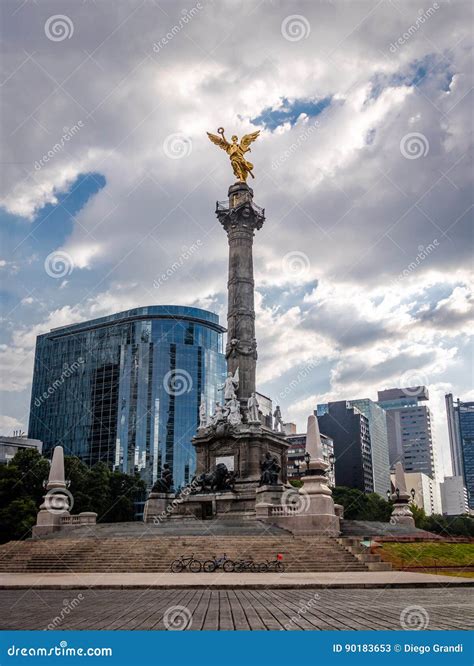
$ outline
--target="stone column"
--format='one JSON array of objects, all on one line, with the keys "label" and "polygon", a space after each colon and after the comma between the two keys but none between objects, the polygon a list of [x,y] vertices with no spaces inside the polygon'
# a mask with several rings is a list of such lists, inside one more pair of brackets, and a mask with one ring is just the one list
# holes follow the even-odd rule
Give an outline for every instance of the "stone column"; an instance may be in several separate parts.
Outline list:
[{"label": "stone column", "polygon": [[245,413],[247,401],[256,386],[256,372],[257,348],[255,332],[254,287],[252,248],[255,230],[260,229],[264,221],[264,210],[253,203],[253,191],[246,183],[238,182],[230,187],[228,193],[229,199],[228,204],[218,202],[216,212],[218,218],[227,233],[229,246],[227,339],[226,354],[228,371],[234,374],[239,367],[239,386],[237,394]]},{"label": "stone column", "polygon": [[403,525],[407,527],[415,528],[415,524],[412,511],[409,504],[410,496],[407,491],[406,485],[405,474],[402,463],[398,461],[395,465],[395,481],[396,485],[395,490],[391,497],[394,504],[390,521],[391,525]]},{"label": "stone column", "polygon": [[54,448],[46,489],[46,493],[37,516],[37,520],[36,525],[32,528],[33,537],[38,538],[61,529],[62,518],[70,516],[69,509],[71,505],[71,496],[67,488],[64,469],[64,453],[61,445]]}]

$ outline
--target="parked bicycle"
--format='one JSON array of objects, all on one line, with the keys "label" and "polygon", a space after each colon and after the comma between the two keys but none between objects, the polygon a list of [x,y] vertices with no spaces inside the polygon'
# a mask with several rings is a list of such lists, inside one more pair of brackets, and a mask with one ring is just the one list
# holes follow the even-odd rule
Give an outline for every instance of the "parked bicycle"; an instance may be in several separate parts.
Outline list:
[{"label": "parked bicycle", "polygon": [[170,568],[173,573],[180,573],[184,571],[184,570],[188,570],[193,573],[197,573],[201,571],[202,567],[202,563],[194,557],[194,553],[187,557],[181,556],[172,562]]},{"label": "parked bicycle", "polygon": [[230,560],[224,564],[224,571],[228,572],[230,571],[234,572],[239,573],[246,571],[250,571],[255,573],[259,571],[259,564],[255,562],[252,558],[247,559],[242,559],[234,561]]},{"label": "parked bicycle", "polygon": [[285,566],[282,560],[282,556],[278,554],[275,560],[267,560],[261,563],[259,571],[262,572],[274,572],[283,573],[285,570]]},{"label": "parked bicycle", "polygon": [[211,573],[221,568],[225,570],[224,567],[226,563],[231,561],[227,556],[225,552],[222,557],[218,558],[214,555],[212,559],[206,560],[203,565],[203,572]]}]

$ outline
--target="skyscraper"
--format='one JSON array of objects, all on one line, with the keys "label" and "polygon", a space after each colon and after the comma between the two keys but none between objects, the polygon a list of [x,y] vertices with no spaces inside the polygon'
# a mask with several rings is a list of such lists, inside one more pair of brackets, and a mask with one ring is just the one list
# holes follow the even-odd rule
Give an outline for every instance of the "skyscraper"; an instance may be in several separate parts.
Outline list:
[{"label": "skyscraper", "polygon": [[422,472],[438,482],[436,454],[434,448],[432,429],[432,417],[429,407],[420,403],[429,400],[428,390],[423,386],[403,388],[394,388],[378,392],[378,404],[387,411],[387,427],[390,465],[393,467],[397,461],[402,462],[405,472]]},{"label": "skyscraper", "polygon": [[390,490],[390,470],[386,413],[384,409],[375,402],[367,398],[348,401],[348,404],[357,408],[368,419],[370,435],[373,475],[373,481],[374,491],[385,498],[387,490]]},{"label": "skyscraper", "polygon": [[454,477],[462,477],[467,490],[469,506],[470,510],[474,508],[474,402],[463,402],[459,399],[454,403],[452,394],[445,395],[448,425],[453,474]]},{"label": "skyscraper", "polygon": [[339,401],[317,406],[317,414],[320,430],[334,441],[335,469],[335,486],[344,486],[358,489],[364,492],[374,492],[374,487],[369,420],[360,410],[344,401]]},{"label": "skyscraper", "polygon": [[190,441],[196,432],[201,394],[205,398],[209,412],[219,396],[217,388],[225,376],[225,358],[222,352],[222,329],[215,314],[198,308],[175,306],[149,306],[59,328],[37,338],[31,405],[29,436],[43,440],[43,453],[48,454],[55,445],[61,444],[67,454],[77,455],[90,466],[101,460],[112,468],[129,473],[138,471],[149,487],[154,483],[165,461],[172,467],[175,486],[188,483],[195,469],[195,451]]}]

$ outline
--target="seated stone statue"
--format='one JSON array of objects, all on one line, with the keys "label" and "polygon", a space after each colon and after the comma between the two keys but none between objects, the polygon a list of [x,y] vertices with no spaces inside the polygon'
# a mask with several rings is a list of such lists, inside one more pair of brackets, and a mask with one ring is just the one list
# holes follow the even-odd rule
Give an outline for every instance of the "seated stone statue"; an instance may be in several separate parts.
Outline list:
[{"label": "seated stone statue", "polygon": [[213,472],[201,474],[199,477],[193,477],[191,484],[193,488],[192,494],[207,492],[223,492],[229,490],[233,490],[236,475],[233,471],[231,474],[224,463],[219,463]]},{"label": "seated stone statue", "polygon": [[172,473],[170,469],[169,464],[165,463],[163,466],[161,473],[161,477],[157,479],[152,489],[152,493],[168,493],[172,492],[173,480]]},{"label": "seated stone statue", "polygon": [[266,452],[264,459],[260,462],[261,471],[261,475],[259,485],[278,485],[278,476],[281,470],[281,468],[276,457],[271,455],[270,452]]}]

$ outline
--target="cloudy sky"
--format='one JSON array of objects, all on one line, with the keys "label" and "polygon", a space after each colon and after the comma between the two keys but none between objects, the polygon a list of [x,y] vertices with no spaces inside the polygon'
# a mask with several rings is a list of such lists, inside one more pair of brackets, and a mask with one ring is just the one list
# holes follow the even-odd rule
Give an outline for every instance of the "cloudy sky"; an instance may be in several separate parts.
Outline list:
[{"label": "cloudy sky", "polygon": [[[225,154],[209,142],[205,133],[223,125],[229,135],[262,130],[253,150],[255,202],[266,208],[266,222],[255,241],[259,389],[281,404],[284,417],[301,425],[319,401],[373,397],[379,389],[424,384],[430,387],[438,451],[448,473],[450,469],[444,407],[445,391],[472,400],[472,373],[470,264],[472,255],[471,177],[472,173],[472,87],[471,2],[331,1],[205,0],[182,3],[164,0],[83,0],[57,1],[3,0],[2,5],[2,178],[0,191],[2,303],[0,354],[2,368],[0,432],[27,427],[35,337],[53,327],[148,304],[186,304],[213,309],[225,320],[227,241],[214,216],[215,199],[224,199],[234,179]],[[183,265],[166,280],[159,279],[177,260]],[[185,252],[196,243],[198,252]]]}]

